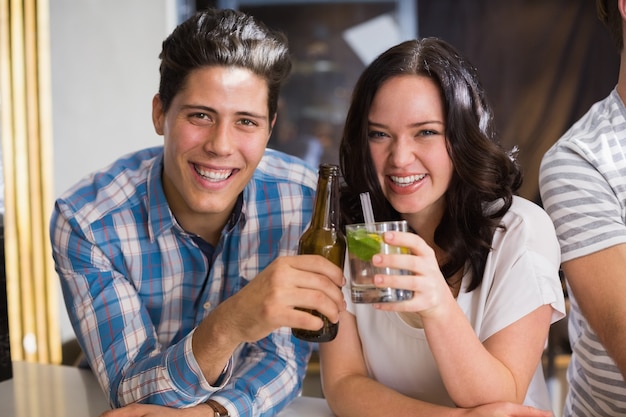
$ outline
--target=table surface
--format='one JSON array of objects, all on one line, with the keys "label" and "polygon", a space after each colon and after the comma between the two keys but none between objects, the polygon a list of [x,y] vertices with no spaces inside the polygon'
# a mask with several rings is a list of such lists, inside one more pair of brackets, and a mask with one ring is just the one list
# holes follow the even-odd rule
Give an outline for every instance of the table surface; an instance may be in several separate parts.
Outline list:
[{"label": "table surface", "polygon": [[[2,410],[2,417],[97,417],[104,411],[109,409],[109,404],[95,377],[90,371],[68,366],[50,365],[13,361],[13,378],[6,381],[0,382],[0,402]],[[278,417],[334,417],[324,399],[309,397],[299,397],[280,413]]]}]

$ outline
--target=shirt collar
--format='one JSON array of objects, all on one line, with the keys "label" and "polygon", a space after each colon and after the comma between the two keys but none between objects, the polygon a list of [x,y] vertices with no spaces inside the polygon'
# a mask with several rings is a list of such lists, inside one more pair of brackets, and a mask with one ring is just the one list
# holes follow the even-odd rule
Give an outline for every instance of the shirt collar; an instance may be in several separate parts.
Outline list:
[{"label": "shirt collar", "polygon": [[165,231],[170,229],[176,223],[167,201],[164,191],[162,179],[163,165],[163,153],[155,158],[149,173],[147,184],[148,223],[150,239],[153,240]]},{"label": "shirt collar", "polygon": [[238,196],[237,201],[234,207],[228,222],[225,227],[227,231],[231,231],[239,221],[242,221],[242,227],[245,222],[245,209],[244,211],[245,203],[244,194],[248,195],[247,194],[247,186],[242,193]]}]

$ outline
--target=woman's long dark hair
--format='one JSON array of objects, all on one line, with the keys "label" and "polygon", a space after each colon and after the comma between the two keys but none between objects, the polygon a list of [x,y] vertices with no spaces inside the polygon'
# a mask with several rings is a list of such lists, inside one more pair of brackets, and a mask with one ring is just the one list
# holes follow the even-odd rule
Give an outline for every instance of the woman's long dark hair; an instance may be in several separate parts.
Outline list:
[{"label": "woman's long dark hair", "polygon": [[[521,185],[522,175],[512,157],[496,141],[492,124],[493,115],[477,76],[475,68],[451,45],[437,38],[426,38],[401,43],[381,54],[361,75],[355,87],[345,125],[340,147],[340,164],[345,183],[342,192],[342,211],[344,224],[363,222],[359,196],[363,192],[369,191],[377,221],[399,219],[400,215],[386,200],[376,174],[369,150],[367,130],[369,112],[375,95],[383,83],[394,76],[412,74],[428,77],[439,87],[443,101],[448,152],[454,167],[452,179],[445,196],[447,209],[435,231],[434,241],[447,255],[446,262],[440,267],[445,278],[449,278],[469,261],[472,272],[472,280],[467,291],[475,289],[481,283],[493,236],[501,218],[511,206],[513,195]],[[486,214],[484,205],[499,200],[504,203],[496,210]]]}]

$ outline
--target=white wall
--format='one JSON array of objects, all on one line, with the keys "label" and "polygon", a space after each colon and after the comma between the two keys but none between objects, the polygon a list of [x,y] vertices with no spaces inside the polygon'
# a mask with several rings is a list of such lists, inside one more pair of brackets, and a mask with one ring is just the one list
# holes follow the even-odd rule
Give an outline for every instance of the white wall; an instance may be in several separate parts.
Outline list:
[{"label": "white wall", "polygon": [[[162,138],[155,134],[151,122],[151,101],[158,88],[158,57],[163,39],[170,33],[176,23],[175,0],[49,0],[50,10],[52,87],[54,174],[54,194],[55,198],[85,175],[110,163],[119,156],[133,150],[162,143]],[[64,304],[60,301],[63,341],[73,337],[73,332],[67,319]]]},{"label": "white wall", "polygon": [[175,0],[50,0],[51,54],[53,107],[54,173],[55,195],[59,195],[86,174],[111,162],[123,153],[140,148],[161,143],[161,138],[154,133],[151,123],[151,100],[158,87],[158,57],[162,41],[171,30],[167,6]]}]

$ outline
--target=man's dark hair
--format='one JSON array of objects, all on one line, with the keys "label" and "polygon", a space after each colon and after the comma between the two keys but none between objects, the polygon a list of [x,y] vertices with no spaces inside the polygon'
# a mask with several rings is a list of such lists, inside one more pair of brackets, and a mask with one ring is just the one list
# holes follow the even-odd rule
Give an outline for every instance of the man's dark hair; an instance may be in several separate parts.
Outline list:
[{"label": "man's dark hair", "polygon": [[268,87],[268,108],[270,121],[277,112],[279,91],[282,83],[287,77],[291,69],[291,63],[286,38],[282,33],[271,30],[250,16],[238,11],[227,9],[220,10],[210,8],[197,13],[178,26],[162,44],[159,93],[164,113],[168,110],[173,98],[183,87],[189,73],[195,69],[213,66],[237,67],[247,69],[266,80]]}]

